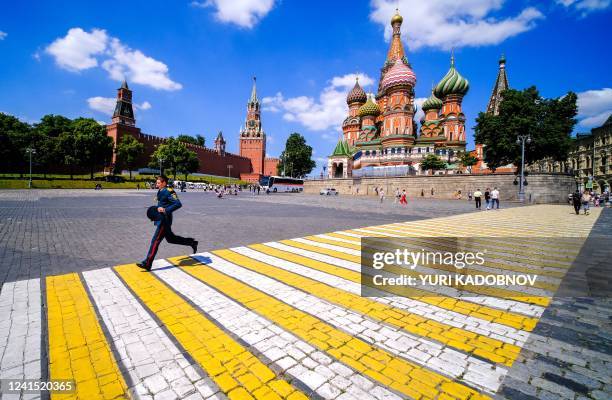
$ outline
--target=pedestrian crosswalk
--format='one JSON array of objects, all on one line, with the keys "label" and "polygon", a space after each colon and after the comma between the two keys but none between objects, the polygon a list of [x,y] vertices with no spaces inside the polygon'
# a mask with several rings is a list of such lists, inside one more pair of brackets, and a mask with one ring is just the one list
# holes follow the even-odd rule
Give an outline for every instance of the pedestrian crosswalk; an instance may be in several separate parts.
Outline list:
[{"label": "pedestrian crosswalk", "polygon": [[[155,261],[152,272],[145,272],[130,264],[4,284],[0,293],[0,379],[67,379],[76,383],[76,390],[68,393],[52,392],[52,399],[173,399],[403,399],[481,399],[493,397],[524,346],[590,232],[598,215],[597,209],[578,224],[565,206],[534,206],[361,228],[218,250]],[[512,286],[498,288],[476,286],[423,288],[395,287],[374,290],[371,296],[362,297],[362,239],[368,237],[377,249],[389,249],[388,238],[402,238],[407,246],[417,249],[452,248],[452,238],[462,237],[489,248],[487,263],[470,269],[466,274],[495,273],[536,273],[540,277],[534,287]],[[385,271],[390,276],[449,271],[449,266],[433,264],[413,271],[396,265]],[[21,393],[6,398],[41,398],[41,393]],[[512,237],[512,242],[498,239]]]}]

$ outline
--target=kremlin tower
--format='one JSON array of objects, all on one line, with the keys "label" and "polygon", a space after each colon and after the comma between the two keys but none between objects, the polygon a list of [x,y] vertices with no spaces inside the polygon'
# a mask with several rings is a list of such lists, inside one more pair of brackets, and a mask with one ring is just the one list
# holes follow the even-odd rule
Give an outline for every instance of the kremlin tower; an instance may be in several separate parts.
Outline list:
[{"label": "kremlin tower", "polygon": [[456,172],[458,168],[454,165],[458,152],[465,150],[465,117],[461,108],[462,101],[469,89],[469,83],[456,69],[453,54],[448,72],[434,88],[431,95],[423,105],[424,117],[421,121],[420,135],[414,117],[417,110],[414,102],[417,79],[405,53],[401,39],[402,16],[398,12],[390,19],[393,32],[386,59],[382,67],[376,95],[368,96],[357,80],[354,86],[347,96],[348,114],[342,125],[343,136],[339,141],[328,161],[328,173],[330,178],[357,176],[384,176],[418,174],[426,173],[420,166],[421,160],[429,154],[437,155],[449,164],[449,173]]}]

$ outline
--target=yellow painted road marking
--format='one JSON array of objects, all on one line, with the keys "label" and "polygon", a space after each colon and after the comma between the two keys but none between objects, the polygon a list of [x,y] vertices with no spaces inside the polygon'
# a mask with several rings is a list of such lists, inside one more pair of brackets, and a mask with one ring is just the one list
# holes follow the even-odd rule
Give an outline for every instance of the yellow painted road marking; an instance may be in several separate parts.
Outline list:
[{"label": "yellow painted road marking", "polygon": [[76,392],[63,394],[53,393],[52,399],[129,399],[127,386],[98,321],[96,314],[78,274],[71,273],[59,276],[50,276],[46,278],[46,292],[48,315],[49,357],[49,367],[50,379],[73,379],[76,383]]},{"label": "yellow painted road marking", "polygon": [[247,399],[254,398],[279,399],[288,395],[292,399],[307,399],[303,394],[281,379],[254,355],[183,299],[151,273],[144,272],[132,264],[114,267],[120,276],[148,308],[156,315],[179,342],[208,374],[223,392],[231,399]]},{"label": "yellow painted road marking", "polygon": [[[436,373],[384,351],[350,335],[308,314],[294,308],[268,295],[195,260],[188,257],[178,257],[169,260],[199,280],[239,302],[244,306],[268,319],[317,348],[327,353],[366,376],[407,396],[418,399],[434,399],[441,392],[453,393],[460,399],[486,399],[489,398],[468,387]],[[228,255],[228,250],[213,251],[218,256]]]},{"label": "yellow painted road marking", "polygon": [[[527,331],[532,331],[537,323],[538,319],[511,312],[496,309],[467,301],[428,292],[416,288],[393,286],[388,285],[385,289],[390,293],[417,300],[452,311],[482,319],[491,322],[495,322],[515,328]],[[331,256],[360,264],[360,257],[336,251],[291,240],[282,240],[280,243],[310,251]]]},{"label": "yellow painted road marking", "polygon": [[[221,257],[234,264],[267,276],[311,294],[327,301],[366,315],[371,318],[397,327],[417,335],[433,339],[471,354],[475,354],[498,363],[510,366],[521,351],[519,347],[441,323],[377,301],[335,288],[331,286],[303,276],[245,256],[230,250],[220,250],[212,252],[217,256]],[[250,246],[258,251],[265,246]],[[271,253],[276,253],[281,251],[272,249]],[[320,266],[325,264],[318,262]],[[299,259],[297,255],[294,260]]]},{"label": "yellow painted road marking", "polygon": [[[508,289],[474,285],[465,285],[459,288],[459,289],[474,293],[507,299],[532,304],[543,306],[547,306],[550,301],[550,297],[532,295],[517,291]],[[330,244],[335,246],[360,250],[362,246],[335,240],[312,236],[305,238],[306,239],[322,243]],[[385,271],[391,272],[400,275],[407,275],[417,277],[424,275],[418,271],[391,265],[385,266]],[[445,266],[448,268],[436,268],[448,271],[455,272],[458,270],[451,266]],[[488,273],[480,271],[474,271],[471,275],[487,275]],[[426,266],[433,269],[437,267],[446,267],[440,264],[436,265],[429,264]],[[460,271],[465,274],[470,275],[469,269],[465,269]],[[449,286],[458,289],[456,285]]]}]

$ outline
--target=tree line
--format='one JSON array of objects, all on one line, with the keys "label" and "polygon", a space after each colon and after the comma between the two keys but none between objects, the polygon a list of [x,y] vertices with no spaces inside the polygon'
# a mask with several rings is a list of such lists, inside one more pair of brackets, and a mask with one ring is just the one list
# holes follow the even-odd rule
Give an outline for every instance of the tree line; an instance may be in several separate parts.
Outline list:
[{"label": "tree line", "polygon": [[95,172],[109,163],[112,158],[113,146],[113,140],[106,135],[106,128],[91,118],[81,118],[71,119],[58,115],[45,115],[39,122],[32,124],[26,123],[11,115],[0,113],[0,171],[24,174],[28,170],[29,166],[30,151],[34,150],[33,157],[33,164],[44,174],[55,172],[67,172],[72,176],[78,172],[89,172],[92,180]]}]

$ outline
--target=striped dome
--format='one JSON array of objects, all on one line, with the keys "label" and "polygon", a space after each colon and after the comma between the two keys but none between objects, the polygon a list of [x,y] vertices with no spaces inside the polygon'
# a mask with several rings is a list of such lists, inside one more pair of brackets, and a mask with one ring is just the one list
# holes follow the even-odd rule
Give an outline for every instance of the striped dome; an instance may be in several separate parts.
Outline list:
[{"label": "striped dome", "polygon": [[423,111],[427,112],[426,111],[434,109],[438,109],[442,108],[443,104],[443,102],[432,93],[431,96],[423,103],[421,107]]},{"label": "striped dome", "polygon": [[383,92],[392,87],[400,85],[405,85],[414,86],[416,83],[416,76],[412,70],[400,59],[397,59],[394,64],[387,72],[384,76],[381,83],[381,89]]},{"label": "striped dome", "polygon": [[435,96],[442,99],[448,95],[464,95],[468,92],[469,88],[469,84],[468,80],[461,76],[455,68],[454,61],[454,56],[451,60],[451,66],[448,72],[442,79],[435,88],[434,91]]},{"label": "striped dome", "polygon": [[381,111],[378,105],[373,101],[371,96],[367,98],[367,102],[359,108],[358,113],[360,117],[369,116],[375,116],[379,115]]},{"label": "striped dome", "polygon": [[348,93],[347,98],[347,104],[356,103],[354,102],[362,103],[366,102],[367,98],[367,96],[365,92],[359,84],[357,79],[356,82],[352,90]]}]

